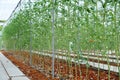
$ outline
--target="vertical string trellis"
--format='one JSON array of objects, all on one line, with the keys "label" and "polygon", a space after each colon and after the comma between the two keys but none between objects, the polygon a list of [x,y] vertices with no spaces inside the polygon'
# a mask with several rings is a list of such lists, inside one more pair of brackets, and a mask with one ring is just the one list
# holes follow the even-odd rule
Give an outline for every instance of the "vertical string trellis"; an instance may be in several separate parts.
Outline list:
[{"label": "vertical string trellis", "polygon": [[116,45],[115,43],[116,47],[115,45],[116,48],[115,49],[117,62],[118,69],[119,79],[120,80],[120,67],[119,67],[120,65],[119,60],[119,55],[120,57],[119,53],[120,55],[119,46],[119,32],[118,28],[119,30],[118,26],[119,26],[117,23],[118,18],[116,17],[118,17],[117,10],[119,8],[118,3],[119,3],[118,0],[114,0],[116,1],[113,1],[114,5],[114,25],[115,31],[115,35]]},{"label": "vertical string trellis", "polygon": [[[20,34],[21,33],[21,30],[18,30],[18,33],[16,34],[16,38],[18,38],[18,42],[20,42],[21,41]],[[21,6],[22,6],[22,0],[20,0],[20,6],[19,7],[20,7],[20,11],[22,11],[22,7]],[[22,47],[20,43],[18,43],[19,44],[18,49],[21,49]],[[21,17],[19,18],[21,20]],[[19,55],[22,56],[22,54]],[[19,26],[19,27],[21,27]],[[20,28],[19,28],[20,29]],[[17,41],[16,41],[17,42]],[[20,52],[21,53],[21,52]],[[19,57],[19,56],[18,57]]]},{"label": "vertical string trellis", "polygon": [[[117,1],[118,4],[118,10],[117,11],[118,11],[118,14],[117,15],[119,16],[117,18],[118,18],[118,31],[120,26],[120,21],[119,18],[120,18],[120,13],[119,13],[120,11],[119,10],[120,10],[120,1]],[[118,32],[118,43],[120,43],[120,31]],[[120,80],[120,67],[118,67],[118,70],[119,70],[119,80]],[[118,49],[119,54],[120,54],[120,50]],[[119,48],[120,44],[118,45],[118,48]],[[120,62],[118,66],[120,66]],[[120,55],[119,55],[120,56]],[[120,58],[120,57],[119,58]],[[120,60],[120,59],[119,59]]]},{"label": "vertical string trellis", "polygon": [[[78,20],[77,22],[78,29],[77,34],[78,32],[77,37],[77,51],[78,49],[77,54],[77,58],[79,63],[80,63],[79,59],[83,59],[83,54],[81,48],[82,44],[81,46],[82,43],[80,42],[82,42],[80,36],[81,38],[81,32],[80,34],[82,24],[78,22],[80,21],[79,20],[82,20],[83,16],[81,15],[83,14],[82,11],[83,9],[78,7],[80,6],[79,4],[79,0],[77,3],[78,6],[77,7],[77,12],[76,13],[78,17],[75,18]],[[79,76],[81,76],[80,79],[82,79],[82,74],[81,65],[78,64],[78,68],[75,70],[79,69],[80,70],[75,72],[79,72]],[[76,67],[77,67],[77,66],[76,65]]]}]

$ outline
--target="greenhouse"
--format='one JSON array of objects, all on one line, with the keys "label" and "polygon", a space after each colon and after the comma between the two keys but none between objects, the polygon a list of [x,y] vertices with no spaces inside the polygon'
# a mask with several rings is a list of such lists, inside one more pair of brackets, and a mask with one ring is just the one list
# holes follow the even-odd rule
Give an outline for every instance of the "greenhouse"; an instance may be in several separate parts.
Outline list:
[{"label": "greenhouse", "polygon": [[[4,22],[4,25],[0,26],[1,31],[0,38],[0,46],[1,50],[0,57],[0,62],[4,67],[4,63],[2,63],[2,57],[3,55],[8,58],[11,62],[21,70],[28,79],[19,79],[22,80],[120,80],[120,0],[20,0],[14,9],[10,16],[6,21],[0,20],[0,22]],[[17,79],[11,79],[9,80],[19,80]],[[1,78],[0,78],[0,80],[6,80]],[[0,66],[1,71],[1,65]]]}]

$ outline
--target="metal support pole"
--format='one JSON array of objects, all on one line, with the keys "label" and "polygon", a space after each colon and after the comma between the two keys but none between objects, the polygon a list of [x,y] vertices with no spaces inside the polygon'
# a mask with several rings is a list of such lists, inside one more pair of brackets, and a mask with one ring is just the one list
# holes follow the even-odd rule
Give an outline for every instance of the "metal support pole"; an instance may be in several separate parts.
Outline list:
[{"label": "metal support pole", "polygon": [[52,78],[54,78],[54,68],[55,58],[55,54],[54,43],[55,39],[54,36],[55,36],[54,33],[55,35],[54,30],[54,25],[55,19],[54,15],[55,13],[54,8],[54,4],[55,0],[53,0],[53,5],[52,3],[53,7],[52,12],[51,11],[52,19]]},{"label": "metal support pole", "polygon": [[[32,28],[31,23],[32,25],[31,20],[31,18],[29,22],[30,30],[30,51],[29,49],[30,57],[30,61],[29,63],[32,67]],[[29,0],[29,8],[31,9],[31,0]],[[29,18],[30,16],[30,12],[31,10],[29,12]]]}]

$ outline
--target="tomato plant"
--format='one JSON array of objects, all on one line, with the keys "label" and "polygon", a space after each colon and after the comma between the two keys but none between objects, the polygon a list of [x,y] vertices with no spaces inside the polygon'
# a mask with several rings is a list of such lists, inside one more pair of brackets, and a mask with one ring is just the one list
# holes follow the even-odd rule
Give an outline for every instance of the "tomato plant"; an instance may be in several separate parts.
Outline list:
[{"label": "tomato plant", "polygon": [[[38,52],[44,51],[48,51],[48,52],[52,51],[52,38],[54,35],[54,43],[56,55],[59,55],[56,53],[62,51],[61,56],[63,52],[65,52],[65,56],[67,56],[66,60],[69,66],[69,74],[73,73],[72,68],[71,70],[72,65],[72,61],[72,57],[76,58],[74,59],[79,62],[80,60],[87,61],[86,65],[87,69],[86,70],[86,74],[90,73],[89,72],[89,70],[88,70],[90,66],[88,64],[90,56],[89,57],[90,53],[94,51],[95,53],[96,54],[104,56],[108,53],[105,53],[110,50],[115,51],[115,55],[118,56],[120,55],[120,50],[119,52],[120,44],[120,36],[120,27],[119,29],[120,23],[120,19],[119,21],[120,15],[119,16],[120,6],[120,1],[118,0],[79,0],[81,1],[75,0],[57,0],[53,3],[52,1],[48,0],[38,0],[40,1],[32,2],[30,8],[28,3],[21,5],[20,10],[16,12],[16,13],[8,22],[3,31],[3,42],[7,50],[21,50],[25,51],[30,50],[30,45],[32,45],[32,51],[40,51]],[[53,25],[54,25],[54,33],[53,35],[52,28],[52,21],[51,21],[53,17],[51,13],[54,8],[55,15],[54,13],[54,16],[55,20]],[[107,56],[107,63],[109,66],[109,75],[110,75],[110,67],[109,59]],[[87,58],[83,58],[84,54],[84,52],[88,52]],[[99,73],[100,65],[98,68],[98,75],[100,75]],[[117,64],[119,61],[119,57],[117,57]],[[98,62],[100,61],[98,55]],[[32,41],[30,41],[30,38],[32,38]],[[71,57],[70,56],[74,54],[74,56]],[[76,57],[75,57],[76,54],[78,56]],[[77,63],[74,65],[77,66]],[[58,62],[60,62],[59,60],[58,58]],[[109,77],[109,80],[110,80],[110,76]],[[61,72],[60,70],[59,73]],[[88,77],[87,75],[85,76]]]}]

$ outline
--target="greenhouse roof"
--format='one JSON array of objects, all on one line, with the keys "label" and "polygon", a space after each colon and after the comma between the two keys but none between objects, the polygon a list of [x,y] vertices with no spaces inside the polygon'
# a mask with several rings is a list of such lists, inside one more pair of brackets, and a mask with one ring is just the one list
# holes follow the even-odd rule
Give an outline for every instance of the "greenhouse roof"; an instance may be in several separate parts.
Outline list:
[{"label": "greenhouse roof", "polygon": [[[7,20],[16,6],[17,4],[20,0],[0,0],[0,20]],[[1,24],[2,24],[2,23],[1,22]]]}]

